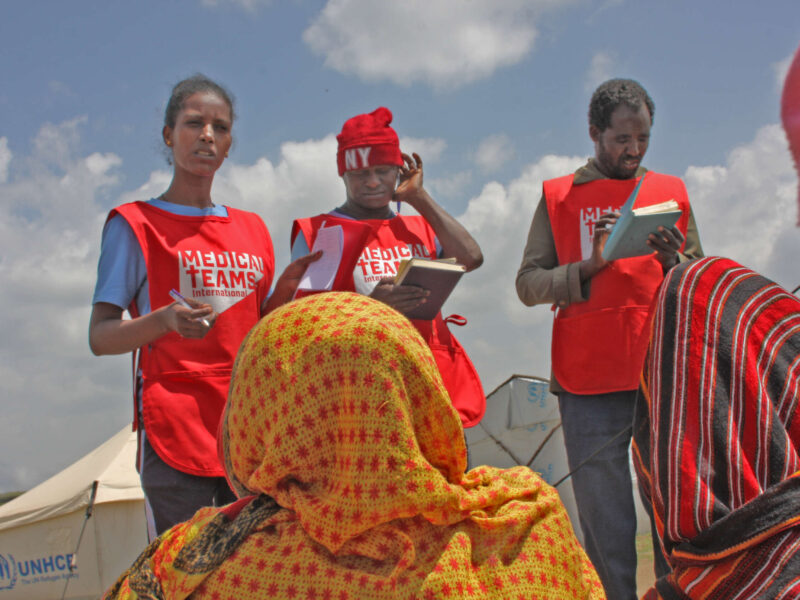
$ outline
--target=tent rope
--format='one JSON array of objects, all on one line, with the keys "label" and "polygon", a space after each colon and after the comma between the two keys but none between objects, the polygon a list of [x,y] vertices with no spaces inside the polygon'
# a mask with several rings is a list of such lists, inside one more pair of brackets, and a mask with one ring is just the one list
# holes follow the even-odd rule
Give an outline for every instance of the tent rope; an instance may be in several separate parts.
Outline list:
[{"label": "tent rope", "polygon": [[560,422],[550,430],[543,440],[536,449],[530,459],[525,463],[515,455],[513,451],[509,448],[497,437],[482,424],[479,425],[487,434],[490,439],[515,461],[519,465],[525,464],[529,468],[551,438],[561,426]]},{"label": "tent rope", "polygon": [[582,461],[573,469],[556,482],[552,487],[557,487],[581,468],[590,461],[603,450],[618,439],[622,435],[631,433],[632,425],[628,425],[599,447],[591,454]]},{"label": "tent rope", "polygon": [[85,516],[74,552],[70,558],[69,569],[70,572],[65,582],[61,598],[61,600],[65,599],[69,582],[72,578],[72,573],[77,567],[77,559],[78,553],[87,522],[91,517],[92,515],[99,482],[96,479],[93,483],[88,505],[86,509]]},{"label": "tent rope", "polygon": [[548,433],[544,439],[529,460],[526,465],[530,469],[532,464],[547,443],[550,439],[561,427],[561,421],[552,429]]}]

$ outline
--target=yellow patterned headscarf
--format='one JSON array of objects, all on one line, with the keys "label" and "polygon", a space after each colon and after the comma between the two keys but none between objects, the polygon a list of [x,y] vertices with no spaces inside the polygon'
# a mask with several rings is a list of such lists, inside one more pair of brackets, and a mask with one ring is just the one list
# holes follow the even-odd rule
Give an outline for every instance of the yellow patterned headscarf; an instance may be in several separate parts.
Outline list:
[{"label": "yellow patterned headscarf", "polygon": [[[339,599],[481,597],[570,599],[604,597],[599,580],[574,535],[556,491],[526,467],[503,470],[484,466],[465,473],[466,452],[460,420],[450,403],[430,351],[410,321],[386,305],[355,293],[317,294],[277,309],[253,329],[239,351],[221,430],[221,446],[230,482],[240,496],[256,495],[259,499],[240,512],[203,509],[193,520],[170,531],[140,559],[151,580],[157,580],[166,597],[180,598],[193,589],[193,598],[261,597]],[[113,591],[121,597],[139,597],[129,584],[132,573]]]}]

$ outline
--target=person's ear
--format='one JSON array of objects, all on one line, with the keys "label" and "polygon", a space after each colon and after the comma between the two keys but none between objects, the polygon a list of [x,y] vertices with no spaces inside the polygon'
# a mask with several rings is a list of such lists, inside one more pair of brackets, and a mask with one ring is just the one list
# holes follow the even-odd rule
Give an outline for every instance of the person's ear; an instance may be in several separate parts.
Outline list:
[{"label": "person's ear", "polygon": [[602,132],[601,132],[597,126],[590,124],[589,127],[589,133],[590,137],[593,142],[597,142]]},{"label": "person's ear", "polygon": [[172,130],[169,126],[165,125],[162,130],[162,137],[166,146],[171,147],[172,145]]}]

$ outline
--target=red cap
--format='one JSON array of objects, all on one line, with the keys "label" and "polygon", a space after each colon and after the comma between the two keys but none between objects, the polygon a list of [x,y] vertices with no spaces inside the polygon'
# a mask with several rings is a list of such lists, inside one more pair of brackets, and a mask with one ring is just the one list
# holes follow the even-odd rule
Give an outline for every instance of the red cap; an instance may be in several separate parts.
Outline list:
[{"label": "red cap", "polygon": [[[789,144],[789,148],[793,158],[796,169],[800,175],[800,48],[798,48],[786,76],[782,97],[781,110],[781,116]],[[800,210],[800,188],[798,194],[798,206]]]},{"label": "red cap", "polygon": [[337,137],[338,143],[337,161],[339,176],[343,175],[345,171],[355,170],[380,165],[393,165],[402,166],[403,162],[400,150],[398,136],[390,124],[392,120],[392,113],[388,108],[380,107],[371,113],[359,115],[346,121],[341,132]]}]

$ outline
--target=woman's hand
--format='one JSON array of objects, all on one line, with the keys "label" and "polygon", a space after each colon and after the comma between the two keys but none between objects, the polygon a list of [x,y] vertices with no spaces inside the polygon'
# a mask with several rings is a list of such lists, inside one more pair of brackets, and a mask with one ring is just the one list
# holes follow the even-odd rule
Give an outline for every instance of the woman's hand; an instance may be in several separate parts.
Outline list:
[{"label": "woman's hand", "polygon": [[316,252],[303,256],[291,262],[284,270],[279,277],[275,285],[275,289],[265,305],[262,316],[267,314],[276,308],[292,300],[300,282],[309,264],[318,260],[322,255],[322,251]]},{"label": "woman's hand", "polygon": [[166,328],[177,333],[182,337],[193,339],[203,339],[214,324],[218,316],[209,304],[199,302],[191,298],[185,298],[186,302],[190,304],[192,308],[187,308],[176,302],[166,306],[161,312],[161,317]]},{"label": "woman's hand", "polygon": [[186,338],[197,339],[203,338],[214,324],[218,316],[208,304],[200,303],[192,299],[187,299],[193,308],[186,308],[176,303],[168,304],[144,315],[131,319],[123,319],[123,309],[112,304],[100,302],[93,305],[89,329],[89,341],[92,352],[97,355],[120,354],[133,351],[152,342],[173,331]]}]

